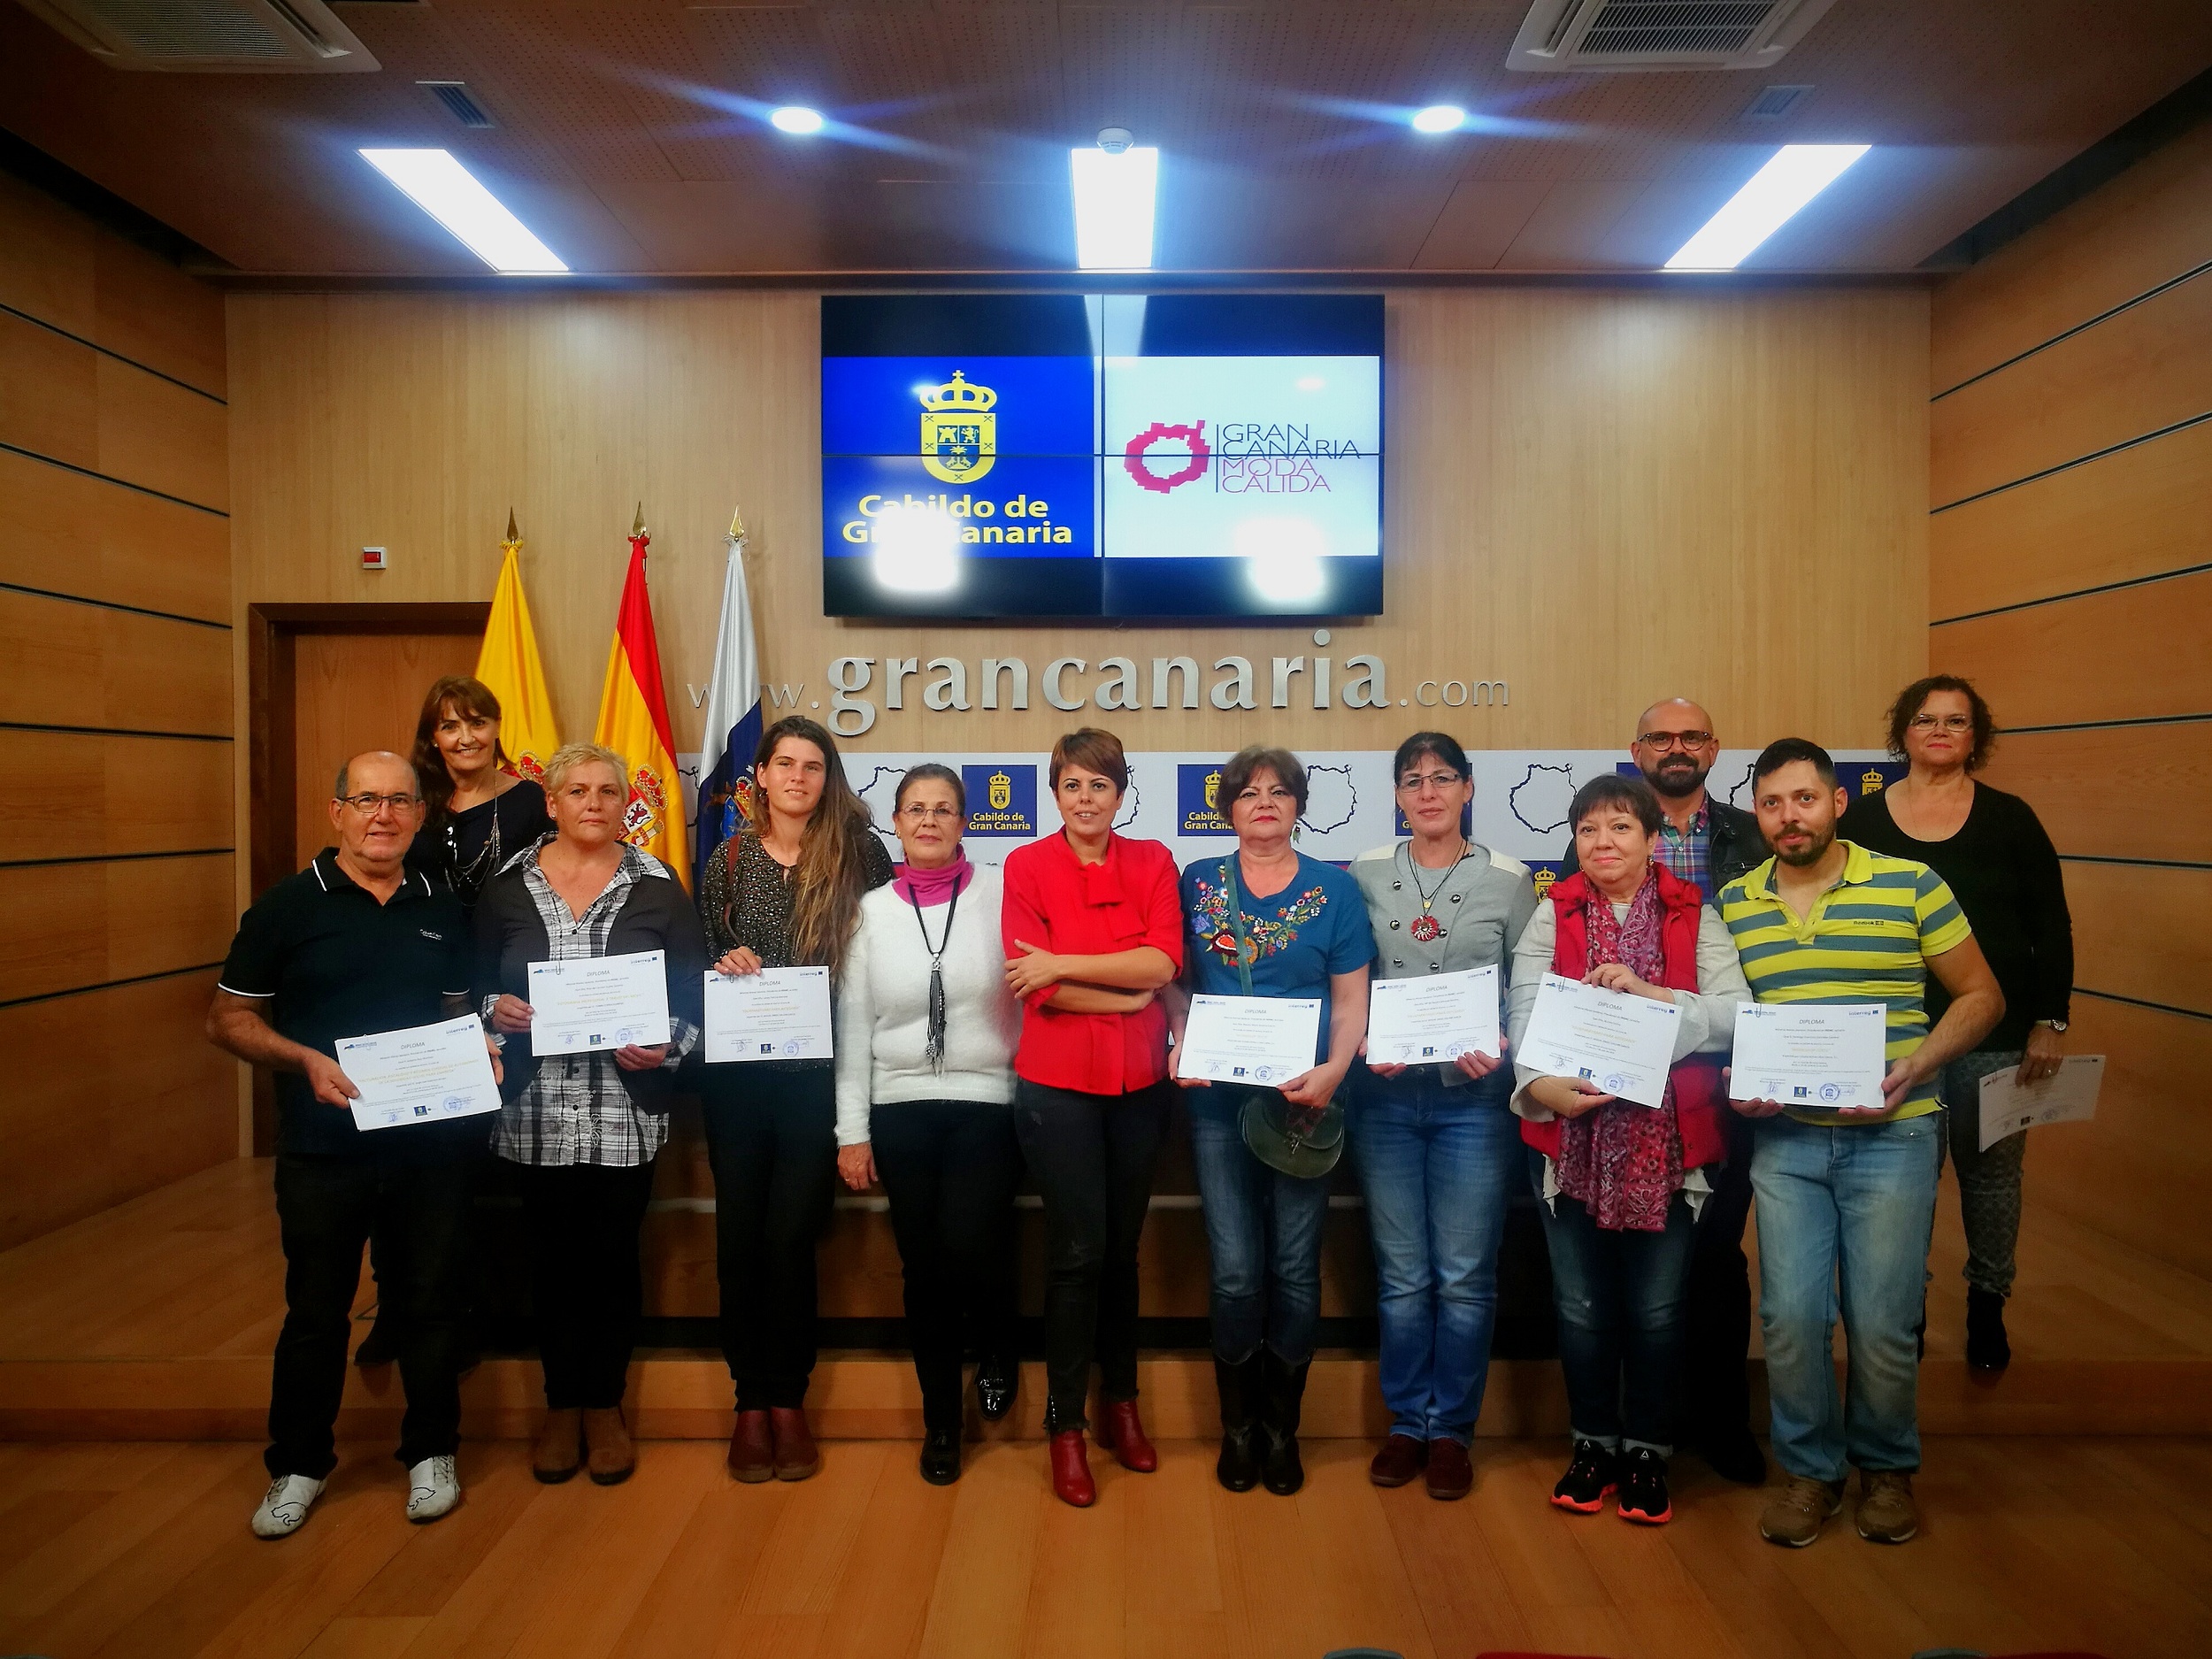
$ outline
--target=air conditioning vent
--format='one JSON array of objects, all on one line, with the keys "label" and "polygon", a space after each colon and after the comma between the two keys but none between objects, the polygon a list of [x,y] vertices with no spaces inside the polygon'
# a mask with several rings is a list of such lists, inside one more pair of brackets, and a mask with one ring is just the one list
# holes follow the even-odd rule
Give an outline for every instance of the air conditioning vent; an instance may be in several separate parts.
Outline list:
[{"label": "air conditioning vent", "polygon": [[1833,4],[1833,0],[1534,0],[1508,55],[1507,68],[1524,72],[1636,71],[1765,67],[1778,60]]},{"label": "air conditioning vent", "polygon": [[462,127],[473,129],[488,129],[495,125],[491,116],[477,104],[467,89],[465,82],[455,81],[420,81],[416,83],[429,92]]},{"label": "air conditioning vent", "polygon": [[1765,88],[1742,112],[1740,119],[1751,120],[1776,120],[1793,111],[1814,90],[1811,85],[1775,85]]},{"label": "air conditioning vent", "polygon": [[380,64],[321,0],[23,0],[26,6],[76,43],[115,69],[189,73],[355,73],[376,71]]}]

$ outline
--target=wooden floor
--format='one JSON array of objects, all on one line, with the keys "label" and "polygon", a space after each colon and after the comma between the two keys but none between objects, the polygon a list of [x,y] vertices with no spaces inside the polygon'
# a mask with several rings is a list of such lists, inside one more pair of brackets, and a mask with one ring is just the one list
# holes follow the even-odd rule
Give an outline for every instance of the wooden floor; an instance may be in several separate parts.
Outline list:
[{"label": "wooden floor", "polygon": [[[282,1272],[266,1163],[241,1159],[0,1254],[0,1436],[81,1439],[257,1440],[265,1408],[269,1356],[282,1314]],[[2023,1228],[2019,1286],[2008,1312],[2016,1363],[1995,1381],[1964,1366],[1960,1233],[1948,1183],[1936,1230],[1920,1419],[1930,1433],[2212,1433],[2212,1285],[2032,1205]],[[910,1366],[895,1354],[827,1356],[809,1400],[823,1433],[850,1437],[918,1435],[919,1401]],[[630,1395],[644,1433],[664,1437],[727,1435],[731,1399],[726,1372],[717,1356],[676,1349],[641,1356]],[[1496,1362],[1479,1432],[1488,1437],[1563,1432],[1564,1395],[1554,1362]],[[1317,1360],[1308,1409],[1315,1433],[1357,1437],[1386,1428],[1371,1356],[1333,1353]],[[490,1359],[465,1384],[465,1432],[488,1439],[529,1432],[541,1398],[534,1360]],[[1148,1421],[1163,1435],[1200,1436],[1214,1430],[1212,1378],[1204,1356],[1159,1354],[1143,1362]],[[400,1399],[390,1369],[350,1376],[341,1432],[365,1437],[392,1432]],[[1036,1435],[1037,1412],[1025,1408],[993,1433]],[[1033,1364],[1023,1382],[1026,1402],[1041,1399],[1041,1376]]]},{"label": "wooden floor", "polygon": [[649,1442],[627,1486],[536,1486],[517,1441],[466,1447],[467,1502],[443,1523],[419,1529],[403,1521],[398,1472],[381,1446],[349,1446],[330,1489],[302,1532],[274,1545],[252,1539],[245,1523],[264,1484],[256,1449],[241,1444],[0,1446],[0,1650],[81,1659],[588,1655],[894,1655],[1303,1659],[1355,1643],[1452,1659],[1503,1647],[1651,1659],[1892,1659],[1947,1645],[1993,1652],[2071,1647],[2129,1659],[2212,1653],[2212,1444],[2139,1438],[2089,1442],[1960,1438],[1936,1443],[1922,1483],[1924,1535],[1901,1548],[1864,1544],[1842,1517],[1813,1548],[1782,1551],[1755,1535],[1761,1494],[1723,1486],[1684,1463],[1674,1524],[1658,1530],[1558,1514],[1543,1502],[1561,1448],[1521,1440],[1484,1443],[1473,1497],[1451,1506],[1368,1485],[1362,1443],[1316,1443],[1308,1489],[1293,1500],[1219,1490],[1205,1448],[1172,1442],[1154,1477],[1102,1470],[1099,1506],[1076,1512],[1050,1498],[1039,1448],[1010,1443],[981,1448],[953,1489],[922,1484],[904,1442],[835,1443],[818,1479],[797,1486],[740,1486],[725,1475],[717,1445]]}]

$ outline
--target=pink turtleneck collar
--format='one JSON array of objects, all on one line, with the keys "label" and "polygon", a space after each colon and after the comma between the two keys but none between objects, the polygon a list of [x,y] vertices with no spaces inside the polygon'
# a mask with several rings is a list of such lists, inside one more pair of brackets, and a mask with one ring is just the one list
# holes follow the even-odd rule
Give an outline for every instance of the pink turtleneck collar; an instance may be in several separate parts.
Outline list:
[{"label": "pink turtleneck collar", "polygon": [[963,848],[956,850],[955,860],[944,865],[919,871],[904,863],[896,865],[893,890],[902,900],[927,908],[948,902],[955,894],[964,890],[976,870]]}]

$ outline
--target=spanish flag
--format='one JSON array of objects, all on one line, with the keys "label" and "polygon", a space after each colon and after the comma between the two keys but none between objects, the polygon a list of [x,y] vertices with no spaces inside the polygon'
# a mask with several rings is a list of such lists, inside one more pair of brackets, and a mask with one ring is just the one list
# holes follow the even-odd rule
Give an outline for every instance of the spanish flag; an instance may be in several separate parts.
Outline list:
[{"label": "spanish flag", "polygon": [[511,510],[503,544],[504,557],[475,673],[498,700],[501,710],[501,743],[512,770],[521,777],[542,783],[544,764],[558,747],[551,704],[518,569],[519,539]]},{"label": "spanish flag", "polygon": [[687,887],[690,879],[686,818],[645,572],[646,550],[649,543],[641,506],[629,537],[631,557],[609,658],[594,741],[625,757],[630,772],[630,797],[625,818],[624,840],[660,858]]}]

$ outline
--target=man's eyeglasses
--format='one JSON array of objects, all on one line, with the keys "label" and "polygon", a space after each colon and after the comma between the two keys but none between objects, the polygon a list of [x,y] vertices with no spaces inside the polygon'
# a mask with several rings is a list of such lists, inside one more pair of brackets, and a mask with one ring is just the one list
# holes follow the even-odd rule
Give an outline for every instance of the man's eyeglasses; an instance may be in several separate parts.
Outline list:
[{"label": "man's eyeglasses", "polygon": [[1441,770],[1422,774],[1409,773],[1397,780],[1396,787],[1400,793],[1417,794],[1425,787],[1440,792],[1450,789],[1464,781],[1463,775],[1454,771]]},{"label": "man's eyeglasses", "polygon": [[898,816],[912,824],[918,825],[926,822],[957,821],[963,816],[958,808],[944,803],[931,804],[914,803],[898,809]]},{"label": "man's eyeglasses", "polygon": [[396,813],[403,813],[419,803],[421,797],[410,792],[384,795],[365,793],[340,798],[344,805],[365,817],[373,818],[388,807]]},{"label": "man's eyeglasses", "polygon": [[1957,714],[1938,717],[1924,713],[1913,716],[1908,724],[1911,730],[1925,733],[1939,730],[1951,733],[1962,733],[1971,729],[1973,723],[1971,715]]},{"label": "man's eyeglasses", "polygon": [[1706,747],[1714,741],[1713,733],[1702,731],[1686,731],[1677,733],[1652,733],[1644,734],[1634,740],[1636,744],[1659,753],[1665,753],[1671,749],[1686,750]]}]

